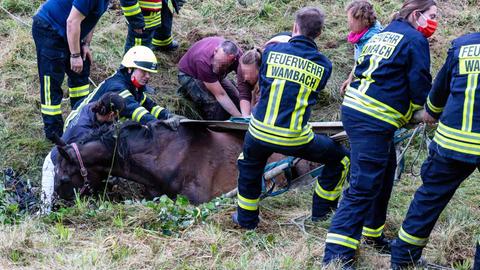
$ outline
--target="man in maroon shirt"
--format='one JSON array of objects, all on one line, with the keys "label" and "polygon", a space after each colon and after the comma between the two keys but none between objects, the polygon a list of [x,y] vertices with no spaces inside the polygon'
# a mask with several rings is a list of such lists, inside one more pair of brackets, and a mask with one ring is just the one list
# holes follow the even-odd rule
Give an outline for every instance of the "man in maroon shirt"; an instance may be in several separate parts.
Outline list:
[{"label": "man in maroon shirt", "polygon": [[179,68],[178,79],[181,86],[178,90],[179,94],[195,103],[202,115],[203,119],[214,120],[225,120],[231,117],[240,117],[238,91],[231,81],[226,78],[227,74],[233,71],[237,72],[238,64],[238,60],[242,53],[240,49],[235,43],[222,37],[207,37],[195,43],[182,58],[178,65]]}]

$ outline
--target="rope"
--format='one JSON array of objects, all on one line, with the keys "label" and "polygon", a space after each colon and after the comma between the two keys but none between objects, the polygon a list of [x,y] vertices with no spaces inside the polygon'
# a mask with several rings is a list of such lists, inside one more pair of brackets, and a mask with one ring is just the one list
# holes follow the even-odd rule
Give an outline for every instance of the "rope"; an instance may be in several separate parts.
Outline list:
[{"label": "rope", "polygon": [[23,25],[27,27],[31,27],[32,26],[28,23],[27,23],[11,13],[6,9],[2,6],[0,6],[1,11],[2,10],[10,16],[10,17],[18,22],[19,22]]},{"label": "rope", "polygon": [[111,162],[111,165],[107,177],[105,185],[104,190],[102,197],[102,200],[105,200],[106,192],[108,184],[108,180],[111,176],[115,160],[118,143],[119,137],[119,129],[118,125],[119,125],[118,121],[114,120],[115,134],[115,145]]},{"label": "rope", "polygon": [[411,165],[411,174],[416,177],[420,176],[422,172],[416,173],[415,174],[414,167],[418,160],[423,146],[425,146],[425,148],[428,154],[428,147],[430,143],[430,139],[428,138],[427,133],[426,125],[424,123],[423,125],[422,134],[419,149],[418,147],[417,153]]},{"label": "rope", "polygon": [[400,155],[399,156],[397,162],[397,166],[399,166],[406,152],[407,151],[416,135],[423,126],[424,128],[424,124],[419,124],[415,129],[410,137],[408,142],[407,144]]}]

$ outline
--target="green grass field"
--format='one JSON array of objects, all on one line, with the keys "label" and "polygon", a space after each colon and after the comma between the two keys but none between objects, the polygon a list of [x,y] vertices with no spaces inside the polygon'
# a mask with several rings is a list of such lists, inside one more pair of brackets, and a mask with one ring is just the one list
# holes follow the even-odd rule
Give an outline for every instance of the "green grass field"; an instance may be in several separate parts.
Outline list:
[{"label": "green grass field", "polygon": [[[7,205],[3,199],[4,191],[0,189],[0,269],[317,269],[321,267],[325,237],[330,221],[317,224],[302,219],[309,214],[312,190],[307,187],[261,202],[262,222],[258,230],[247,232],[234,227],[229,217],[235,208],[235,200],[219,199],[195,208],[182,199],[175,203],[164,198],[156,202],[134,201],[115,203],[99,200],[77,200],[74,206],[63,208],[58,212],[43,218],[21,214],[15,206]],[[261,44],[278,31],[290,30],[294,12],[301,7],[309,5],[321,7],[327,14],[326,28],[318,41],[319,49],[335,63],[333,74],[312,119],[317,121],[338,119],[338,108],[341,100],[337,89],[346,78],[353,64],[353,47],[346,42],[347,29],[344,8],[348,1],[265,0],[243,0],[246,6],[239,5],[236,0],[202,0],[188,3],[174,21],[174,34],[181,44],[180,50],[172,54],[158,54],[161,69],[150,84],[158,89],[155,100],[179,112],[184,112],[185,108],[176,96],[176,64],[191,43],[206,35],[219,34],[236,40],[246,49]],[[43,0],[0,0],[0,114],[0,168],[12,167],[34,183],[39,183],[43,158],[53,146],[44,139],[40,112],[35,50],[30,29],[31,17]],[[478,186],[479,174],[477,173],[463,184],[440,219],[424,253],[430,262],[458,269],[471,268],[475,239],[480,233],[480,190]],[[479,0],[440,1],[439,30],[431,40],[432,74],[437,72],[443,63],[450,41],[459,35],[480,30]],[[98,26],[92,43],[95,61],[91,78],[98,83],[113,73],[120,63],[126,31],[125,21],[120,10],[108,10]],[[421,182],[420,178],[411,175],[409,165],[407,171],[393,192],[386,227],[387,236],[394,237],[402,221],[414,192]],[[379,254],[367,246],[361,246],[358,265],[359,269],[385,269],[389,267],[389,257]],[[402,3],[397,0],[372,0],[382,23],[387,25],[393,13]],[[416,153],[414,147],[407,158],[408,166]],[[425,156],[423,152],[418,163],[413,168],[416,173]],[[66,115],[70,110],[66,100],[63,107]],[[17,17],[13,19],[5,10]]]}]

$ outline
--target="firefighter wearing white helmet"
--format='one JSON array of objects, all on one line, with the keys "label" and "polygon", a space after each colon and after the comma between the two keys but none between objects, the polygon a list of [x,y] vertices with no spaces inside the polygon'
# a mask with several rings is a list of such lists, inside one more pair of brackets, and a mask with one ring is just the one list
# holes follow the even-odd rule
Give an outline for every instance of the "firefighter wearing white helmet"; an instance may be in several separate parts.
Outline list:
[{"label": "firefighter wearing white helmet", "polygon": [[142,124],[146,124],[157,119],[161,119],[171,129],[176,130],[182,117],[169,112],[167,109],[156,104],[145,92],[152,73],[157,73],[157,60],[154,53],[150,48],[143,46],[134,46],[124,56],[119,69],[114,74],[99,85],[68,117],[65,126],[74,119],[83,106],[97,100],[104,94],[108,92],[116,92],[126,101],[126,108],[120,113],[120,117],[124,119],[130,119]]},{"label": "firefighter wearing white helmet", "polygon": [[157,73],[157,60],[155,55],[151,49],[145,46],[135,46],[130,49],[125,54],[121,63],[123,67],[130,68],[137,68],[149,72],[153,73]]}]

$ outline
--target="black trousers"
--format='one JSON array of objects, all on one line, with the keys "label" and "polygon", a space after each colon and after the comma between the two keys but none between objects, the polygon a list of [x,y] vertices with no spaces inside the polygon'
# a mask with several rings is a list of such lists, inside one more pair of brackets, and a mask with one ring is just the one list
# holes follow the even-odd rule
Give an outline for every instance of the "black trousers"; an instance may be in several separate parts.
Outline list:
[{"label": "black trousers", "polygon": [[61,87],[66,73],[68,77],[68,84],[71,107],[74,108],[89,94],[89,85],[90,63],[88,59],[84,60],[82,73],[78,74],[72,71],[70,67],[70,53],[67,41],[62,37],[47,23],[40,18],[33,17],[32,34],[35,43],[37,56],[37,62],[40,86],[41,111],[44,124],[44,131],[48,139],[53,139],[55,133],[60,137],[63,133],[63,120],[62,116],[61,103],[63,96],[63,91]]}]

